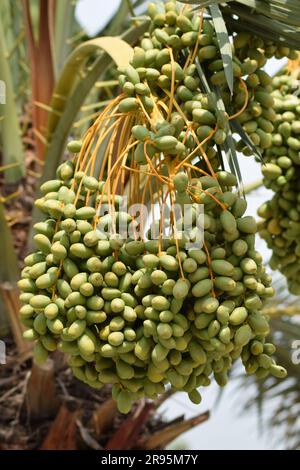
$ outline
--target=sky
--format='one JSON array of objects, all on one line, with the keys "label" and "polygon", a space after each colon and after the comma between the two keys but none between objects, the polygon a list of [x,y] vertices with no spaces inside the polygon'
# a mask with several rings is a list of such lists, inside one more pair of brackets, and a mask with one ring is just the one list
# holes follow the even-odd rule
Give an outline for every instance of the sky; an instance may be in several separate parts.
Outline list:
[{"label": "sky", "polygon": [[120,0],[78,0],[77,8],[76,13],[77,18],[80,23],[90,35],[96,34],[106,23],[109,17],[116,12],[121,2]]},{"label": "sky", "polygon": [[[221,398],[218,398],[219,388],[215,383],[201,391],[203,398],[200,405],[192,405],[185,393],[178,393],[162,406],[161,410],[169,420],[183,414],[188,418],[205,411],[210,410],[212,415],[208,421],[183,435],[176,444],[187,449],[204,450],[221,450],[241,449],[250,450],[259,449],[263,450],[274,449],[281,449],[281,445],[275,445],[273,440],[267,434],[262,434],[258,426],[257,414],[243,410],[239,401],[239,395],[237,391],[238,381],[231,381],[225,388]],[[106,23],[109,17],[116,12],[121,0],[78,0],[76,15],[82,27],[91,35],[96,34]],[[242,173],[244,186],[261,178],[260,165],[255,162],[253,157],[241,157],[239,161]],[[270,193],[267,189],[263,188],[248,197],[248,215],[256,215],[256,210],[263,201],[267,200]],[[265,70],[272,75],[282,66],[282,61],[270,60]],[[263,241],[259,241],[259,248],[266,260],[269,256]],[[251,396],[251,386],[240,390],[244,397]],[[269,409],[268,414],[273,410]]]}]

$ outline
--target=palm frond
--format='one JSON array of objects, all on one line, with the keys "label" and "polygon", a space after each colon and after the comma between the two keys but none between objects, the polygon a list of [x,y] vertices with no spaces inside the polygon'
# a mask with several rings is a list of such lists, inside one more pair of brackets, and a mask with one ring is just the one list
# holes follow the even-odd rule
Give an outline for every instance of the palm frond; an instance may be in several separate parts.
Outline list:
[{"label": "palm frond", "polygon": [[56,2],[55,17],[54,44],[54,61],[56,76],[60,73],[67,58],[71,51],[72,47],[70,38],[80,29],[74,17],[75,14],[76,0],[61,0]]},{"label": "palm frond", "polygon": [[224,18],[228,27],[235,31],[248,31],[265,39],[280,43],[294,49],[300,49],[300,4],[297,0],[228,0],[224,2],[216,0],[179,0],[180,2],[192,5],[198,5],[201,7],[208,7],[211,5],[219,4]]},{"label": "palm frond", "polygon": [[19,122],[19,110],[18,103],[15,91],[14,70],[10,58],[9,49],[12,44],[7,39],[6,33],[8,22],[11,20],[8,9],[8,4],[1,4],[0,11],[0,77],[1,95],[3,95],[0,102],[0,119],[1,147],[3,160],[3,164],[8,166],[9,170],[5,171],[5,177],[7,182],[16,182],[24,175],[25,171],[23,156],[23,149],[21,137],[21,130]]},{"label": "palm frond", "polygon": [[224,71],[229,89],[232,95],[233,93],[233,77],[232,54],[232,49],[226,26],[223,18],[222,13],[218,5],[211,5],[209,10],[211,14],[215,29],[217,38],[219,45],[220,51],[224,66]]}]

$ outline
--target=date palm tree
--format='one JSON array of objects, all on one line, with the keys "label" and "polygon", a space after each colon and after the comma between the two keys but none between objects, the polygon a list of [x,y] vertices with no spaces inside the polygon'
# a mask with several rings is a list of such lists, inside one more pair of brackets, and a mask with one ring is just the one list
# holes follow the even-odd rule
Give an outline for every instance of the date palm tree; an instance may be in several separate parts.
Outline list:
[{"label": "date palm tree", "polygon": [[[24,256],[28,249],[28,238],[35,216],[33,205],[36,190],[41,181],[54,177],[57,166],[65,156],[64,150],[67,139],[80,137],[98,113],[112,98],[117,90],[116,67],[126,60],[133,44],[147,28],[147,18],[137,19],[133,17],[136,8],[142,8],[147,3],[142,0],[122,0],[118,11],[94,38],[88,38],[75,19],[76,0],[49,0],[14,2],[3,0],[0,6],[0,83],[5,83],[5,104],[0,104],[0,138],[1,144],[0,191],[0,239],[2,261],[0,271],[0,337],[5,338],[8,356],[7,365],[1,366],[0,377],[1,397],[0,401],[1,419],[5,433],[0,432],[0,448],[74,449],[80,447],[98,449],[137,448],[152,449],[164,447],[182,433],[206,420],[209,413],[202,413],[191,419],[178,418],[168,422],[160,414],[158,408],[170,396],[169,392],[157,402],[144,402],[138,403],[129,417],[118,414],[115,402],[109,398],[109,387],[97,395],[72,378],[63,360],[58,354],[44,366],[31,365],[31,349],[22,337],[22,327],[18,318],[19,302],[16,284]],[[30,422],[37,426],[37,434],[33,436],[28,432]],[[88,408],[86,413],[80,412],[81,408]]]}]

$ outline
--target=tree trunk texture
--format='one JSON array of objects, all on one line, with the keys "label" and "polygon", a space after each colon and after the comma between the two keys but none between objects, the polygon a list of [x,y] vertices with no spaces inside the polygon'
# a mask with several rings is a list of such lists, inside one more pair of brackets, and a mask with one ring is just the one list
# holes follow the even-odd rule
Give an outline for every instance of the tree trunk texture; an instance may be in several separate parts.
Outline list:
[{"label": "tree trunk texture", "polygon": [[40,419],[55,416],[60,404],[56,391],[54,373],[54,361],[48,358],[47,361],[42,365],[33,364],[27,386],[26,395],[26,401],[27,411],[30,418],[32,420]]}]

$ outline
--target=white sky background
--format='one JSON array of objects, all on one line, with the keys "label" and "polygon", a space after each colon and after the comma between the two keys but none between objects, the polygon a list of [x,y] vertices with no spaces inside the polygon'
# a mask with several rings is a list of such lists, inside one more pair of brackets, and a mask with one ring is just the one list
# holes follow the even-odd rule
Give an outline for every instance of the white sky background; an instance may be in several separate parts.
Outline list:
[{"label": "white sky background", "polygon": [[[238,385],[236,381],[231,381],[225,388],[220,403],[216,406],[219,388],[214,384],[202,391],[203,399],[201,404],[196,406],[190,402],[185,393],[179,393],[173,398],[168,400],[162,408],[163,413],[169,418],[173,418],[184,413],[188,418],[207,410],[211,411],[211,418],[205,423],[185,434],[179,441],[188,449],[227,449],[260,449],[265,450],[273,448],[282,449],[280,445],[274,446],[274,439],[270,437],[268,431],[262,435],[258,428],[258,421],[255,413],[246,411],[238,415],[242,411],[239,402],[239,393],[243,394],[243,402],[245,394],[251,396],[251,389],[244,387],[240,391],[236,390]],[[78,0],[76,13],[77,19],[88,34],[95,35],[107,22],[110,16],[116,12],[120,4],[120,0]],[[255,162],[253,157],[241,156],[239,163],[241,168],[244,186],[261,178],[259,164]],[[253,195],[248,195],[248,214],[255,215],[259,205],[268,198],[270,191],[262,188]],[[282,61],[270,60],[265,70],[272,75],[281,67]],[[259,248],[267,260],[268,254],[263,242],[259,241]]]},{"label": "white sky background", "polygon": [[121,2],[120,0],[78,0],[76,12],[77,19],[80,23],[90,35],[96,34],[107,22],[110,16],[116,12]]}]

